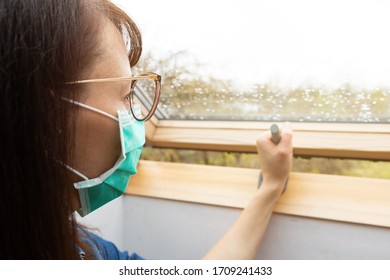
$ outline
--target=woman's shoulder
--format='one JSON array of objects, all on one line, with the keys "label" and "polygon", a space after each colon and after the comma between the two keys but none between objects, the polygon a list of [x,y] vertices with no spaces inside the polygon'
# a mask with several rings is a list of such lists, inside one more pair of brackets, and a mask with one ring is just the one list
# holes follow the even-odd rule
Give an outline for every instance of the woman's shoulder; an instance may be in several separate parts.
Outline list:
[{"label": "woman's shoulder", "polygon": [[143,258],[137,254],[133,253],[129,255],[128,251],[120,251],[114,243],[103,238],[96,234],[90,230],[80,227],[79,230],[80,241],[89,248],[90,253],[93,256],[86,256],[87,252],[84,252],[80,247],[80,258],[82,259],[87,258],[91,258],[101,260],[143,260]]}]

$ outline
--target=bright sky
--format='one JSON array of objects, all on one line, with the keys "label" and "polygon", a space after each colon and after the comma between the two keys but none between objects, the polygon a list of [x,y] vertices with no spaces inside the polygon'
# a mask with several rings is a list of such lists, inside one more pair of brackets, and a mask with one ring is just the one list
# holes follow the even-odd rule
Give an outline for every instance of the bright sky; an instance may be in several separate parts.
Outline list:
[{"label": "bright sky", "polygon": [[155,56],[165,56],[176,51],[185,50],[207,66],[202,70],[211,72],[214,76],[230,79],[234,78],[243,86],[255,83],[270,83],[284,87],[292,87],[310,84],[314,85],[339,86],[347,82],[357,86],[371,87],[390,86],[390,1],[370,0],[333,1],[299,0],[226,0],[113,0],[120,6],[135,20],[143,34],[145,52],[151,51]]}]

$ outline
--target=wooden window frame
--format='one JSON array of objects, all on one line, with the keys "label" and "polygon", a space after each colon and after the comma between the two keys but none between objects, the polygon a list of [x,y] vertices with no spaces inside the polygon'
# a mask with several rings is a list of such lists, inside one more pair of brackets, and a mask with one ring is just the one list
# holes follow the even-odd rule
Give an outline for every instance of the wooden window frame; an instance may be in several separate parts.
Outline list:
[{"label": "wooden window frame", "polygon": [[[280,197],[275,206],[274,211],[278,213],[345,222],[364,224],[373,226],[390,227],[390,180],[303,173],[294,173],[290,173],[288,186],[284,194]],[[244,208],[257,190],[257,182],[260,170],[244,168],[226,167],[164,162],[160,162],[141,160],[139,164],[137,174],[132,176],[125,194],[155,198],[236,208]]]},{"label": "wooden window frame", "polygon": [[[278,201],[274,211],[279,213],[377,226],[390,227],[390,180],[304,173],[291,173],[287,192]],[[147,161],[140,161],[137,174],[130,180],[126,194],[207,204],[226,207],[243,208],[257,189],[259,170],[252,169]],[[294,156],[315,156],[390,161],[390,124],[330,123],[292,123],[294,130]],[[147,145],[155,147],[247,152],[256,152],[255,143],[258,134],[270,128],[271,122],[196,121],[160,120],[153,118],[146,125]]]}]

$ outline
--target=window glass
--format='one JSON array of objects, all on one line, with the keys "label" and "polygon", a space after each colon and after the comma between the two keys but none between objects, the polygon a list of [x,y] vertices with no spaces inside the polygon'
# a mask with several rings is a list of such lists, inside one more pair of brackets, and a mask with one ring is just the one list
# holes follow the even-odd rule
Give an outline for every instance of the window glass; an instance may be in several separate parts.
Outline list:
[{"label": "window glass", "polygon": [[136,22],[142,31],[144,44],[143,56],[135,71],[156,71],[163,75],[163,82],[159,118],[184,119],[243,120],[333,122],[390,122],[390,40],[388,35],[390,2],[375,0],[339,1],[283,0],[212,0],[163,0],[135,1],[115,0]]}]

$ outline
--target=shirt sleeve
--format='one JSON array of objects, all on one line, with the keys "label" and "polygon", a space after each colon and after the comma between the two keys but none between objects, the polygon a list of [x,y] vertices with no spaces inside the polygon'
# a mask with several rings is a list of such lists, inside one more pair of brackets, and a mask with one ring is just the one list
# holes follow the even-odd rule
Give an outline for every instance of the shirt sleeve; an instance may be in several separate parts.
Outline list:
[{"label": "shirt sleeve", "polygon": [[115,244],[102,238],[90,231],[85,230],[86,234],[84,241],[88,244],[94,253],[97,259],[106,260],[143,260],[143,258],[136,253],[129,254],[128,251],[120,251],[115,245]]}]

